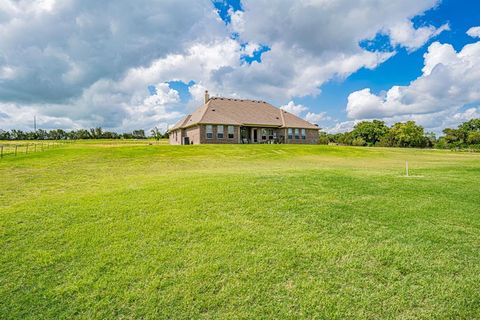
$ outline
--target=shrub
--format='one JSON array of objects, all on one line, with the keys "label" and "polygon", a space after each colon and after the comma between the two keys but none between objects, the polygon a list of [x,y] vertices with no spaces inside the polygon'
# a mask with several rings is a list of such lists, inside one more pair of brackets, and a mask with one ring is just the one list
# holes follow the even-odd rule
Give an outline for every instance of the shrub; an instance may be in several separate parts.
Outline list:
[{"label": "shrub", "polygon": [[367,144],[365,140],[363,138],[359,137],[358,137],[354,139],[353,138],[352,145],[355,146],[365,146]]}]

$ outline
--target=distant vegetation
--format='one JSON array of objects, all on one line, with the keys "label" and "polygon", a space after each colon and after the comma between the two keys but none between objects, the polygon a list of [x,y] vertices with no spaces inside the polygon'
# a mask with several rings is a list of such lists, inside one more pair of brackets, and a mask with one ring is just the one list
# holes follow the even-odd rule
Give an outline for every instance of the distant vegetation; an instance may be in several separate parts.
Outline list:
[{"label": "distant vegetation", "polygon": [[[39,129],[35,131],[27,131],[17,130],[5,131],[0,129],[0,140],[66,140],[89,139],[146,139],[147,137],[143,129],[135,130],[125,133],[120,133],[105,131],[100,127],[92,128],[88,130],[84,129],[66,131],[61,129],[47,130]],[[168,138],[168,133],[160,131],[157,127],[151,130],[151,137],[157,140],[164,138]]]},{"label": "distant vegetation", "polygon": [[[358,122],[352,131],[343,133],[331,134],[321,131],[319,139],[320,144],[327,144],[332,143],[351,146],[368,146],[414,148],[461,149],[480,150],[480,119],[473,119],[459,125],[457,129],[447,128],[442,131],[444,135],[438,138],[431,132],[425,132],[424,128],[413,121],[399,122],[388,128],[384,121],[376,120]],[[67,131],[61,129],[29,131],[16,130],[6,131],[0,129],[0,140],[67,140],[90,139],[145,139],[149,137],[158,140],[168,138],[168,132],[164,132],[157,128],[152,129],[149,136],[141,129],[126,133],[120,133],[105,131],[100,127],[87,130],[83,129]]]},{"label": "distant vegetation", "polygon": [[453,149],[471,149],[480,150],[480,119],[473,119],[460,125],[455,129],[448,128],[443,130],[444,135],[437,139],[434,133],[426,132],[422,126],[417,125],[414,121],[410,121],[402,123],[397,123],[389,127],[381,120],[363,121],[355,125],[354,129],[349,132],[333,134],[329,134],[324,132],[320,134],[320,144],[336,143],[341,145],[362,146],[398,147]]}]

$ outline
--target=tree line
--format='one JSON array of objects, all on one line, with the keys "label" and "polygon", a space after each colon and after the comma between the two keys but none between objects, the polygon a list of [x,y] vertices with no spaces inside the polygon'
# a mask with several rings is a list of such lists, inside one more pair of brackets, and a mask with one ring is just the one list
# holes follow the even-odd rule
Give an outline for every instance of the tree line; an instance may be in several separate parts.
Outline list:
[{"label": "tree line", "polygon": [[334,134],[330,134],[323,132],[320,133],[320,143],[325,144],[334,143],[343,145],[358,146],[402,147],[421,148],[458,149],[475,149],[480,150],[480,119],[473,119],[459,125],[457,129],[447,128],[443,130],[443,136],[437,138],[435,134],[431,132],[425,132],[424,128],[413,121],[402,122],[396,123],[389,128],[384,121],[377,120],[360,122],[355,125],[352,131]]},{"label": "tree line", "polygon": [[[96,128],[73,130],[66,131],[61,129],[48,130],[40,129],[33,131],[25,131],[13,129],[9,131],[0,129],[0,140],[67,140],[90,139],[147,139],[148,137],[143,129],[135,130],[131,132],[121,133],[106,131],[99,127]],[[164,138],[168,138],[168,133],[162,131],[157,128],[155,128],[150,131],[152,137],[157,140]]]},{"label": "tree line", "polygon": [[[480,119],[473,119],[459,125],[456,129],[449,128],[443,129],[443,136],[437,138],[435,134],[430,132],[425,132],[424,128],[413,121],[400,122],[388,127],[384,121],[377,120],[360,122],[355,125],[352,131],[341,133],[331,134],[320,132],[319,143],[324,144],[334,143],[342,145],[361,146],[398,147],[454,149],[473,149],[480,150]],[[61,129],[28,131],[16,130],[5,131],[0,129],[0,140],[67,140],[90,139],[148,139],[144,129],[135,130],[125,133],[120,133],[105,131],[100,127],[66,131]],[[159,140],[168,137],[168,132],[163,132],[156,127],[150,131],[150,137]]]}]

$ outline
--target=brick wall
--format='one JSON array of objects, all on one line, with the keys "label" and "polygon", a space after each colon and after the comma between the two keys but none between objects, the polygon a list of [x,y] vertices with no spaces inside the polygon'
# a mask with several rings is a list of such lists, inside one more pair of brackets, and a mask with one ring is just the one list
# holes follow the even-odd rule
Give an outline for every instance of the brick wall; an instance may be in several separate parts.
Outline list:
[{"label": "brick wall", "polygon": [[[213,129],[213,139],[206,139],[206,125],[200,125],[175,131],[170,134],[169,142],[173,145],[179,145],[183,144],[183,137],[189,137],[190,144],[236,144],[240,143],[240,126],[234,126],[234,138],[228,138],[228,126],[224,125],[224,138],[222,139],[217,137],[217,125],[212,125]],[[306,129],[306,140],[301,139],[301,130],[300,133],[300,139],[295,139],[295,131],[294,133],[293,139],[288,139],[288,131],[284,128],[279,129],[275,129],[276,135],[279,138],[283,136],[285,140],[285,143],[292,144],[317,144],[319,137],[319,131],[315,129]],[[261,128],[258,128],[258,138],[261,142]]]},{"label": "brick wall", "polygon": [[189,138],[190,144],[200,144],[200,126],[195,126],[184,129],[182,135]]},{"label": "brick wall", "polygon": [[169,137],[169,143],[172,145],[180,145],[182,140],[182,130],[177,130],[170,132]]},{"label": "brick wall", "polygon": [[206,125],[200,125],[200,143],[203,144],[239,144],[240,128],[239,126],[234,126],[234,137],[232,138],[228,138],[228,126],[224,124],[224,137],[223,139],[219,139],[217,135],[217,125],[212,125],[213,129],[213,138],[211,139],[207,139],[206,134]]},{"label": "brick wall", "polygon": [[306,129],[306,138],[304,141],[301,136],[301,130],[300,133],[300,139],[295,139],[295,130],[293,133],[293,139],[288,139],[288,133],[287,131],[286,139],[286,143],[291,144],[318,144],[319,138],[319,130],[315,129]]}]

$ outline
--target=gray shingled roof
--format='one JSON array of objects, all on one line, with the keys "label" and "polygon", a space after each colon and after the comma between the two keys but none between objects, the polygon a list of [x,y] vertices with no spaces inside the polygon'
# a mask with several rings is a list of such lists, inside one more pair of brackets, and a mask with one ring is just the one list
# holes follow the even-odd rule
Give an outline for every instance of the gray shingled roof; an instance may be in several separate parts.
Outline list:
[{"label": "gray shingled roof", "polygon": [[319,129],[316,125],[310,123],[290,113],[275,107],[270,104],[263,101],[235,99],[231,99],[216,97],[212,97],[207,103],[197,109],[190,115],[188,115],[182,119],[169,130],[173,130],[199,124],[247,125],[281,127],[304,128],[311,129]]}]

